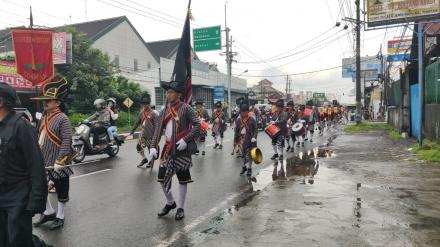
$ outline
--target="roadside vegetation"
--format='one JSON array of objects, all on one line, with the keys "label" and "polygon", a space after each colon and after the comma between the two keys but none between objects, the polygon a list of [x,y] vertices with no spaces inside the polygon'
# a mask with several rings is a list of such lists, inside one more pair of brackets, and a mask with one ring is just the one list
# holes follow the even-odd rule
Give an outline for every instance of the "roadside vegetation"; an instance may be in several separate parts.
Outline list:
[{"label": "roadside vegetation", "polygon": [[345,132],[350,133],[364,132],[378,130],[386,130],[391,131],[393,130],[392,126],[391,126],[386,123],[371,123],[361,122],[361,123],[357,125],[353,125],[347,126],[344,130]]},{"label": "roadside vegetation", "polygon": [[416,143],[411,146],[412,150],[416,155],[419,158],[429,162],[440,162],[440,145],[427,139],[424,139],[422,147],[417,143]]}]

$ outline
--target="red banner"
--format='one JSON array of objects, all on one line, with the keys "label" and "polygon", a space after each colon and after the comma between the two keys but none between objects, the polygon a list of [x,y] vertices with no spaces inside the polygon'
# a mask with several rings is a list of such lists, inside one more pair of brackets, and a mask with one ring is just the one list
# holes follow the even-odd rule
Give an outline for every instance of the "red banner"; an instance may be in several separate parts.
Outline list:
[{"label": "red banner", "polygon": [[17,73],[29,81],[34,85],[43,84],[50,81],[54,76],[53,51],[53,32],[49,30],[27,29],[12,29],[12,36],[16,60]]}]

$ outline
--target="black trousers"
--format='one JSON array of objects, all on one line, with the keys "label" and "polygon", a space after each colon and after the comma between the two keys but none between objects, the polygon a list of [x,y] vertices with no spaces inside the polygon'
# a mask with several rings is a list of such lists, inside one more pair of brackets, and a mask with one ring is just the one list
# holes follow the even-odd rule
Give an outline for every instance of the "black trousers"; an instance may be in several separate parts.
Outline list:
[{"label": "black trousers", "polygon": [[30,186],[27,181],[11,185],[0,185],[0,246],[9,247],[34,247],[32,239],[32,213],[26,209],[29,198]]}]

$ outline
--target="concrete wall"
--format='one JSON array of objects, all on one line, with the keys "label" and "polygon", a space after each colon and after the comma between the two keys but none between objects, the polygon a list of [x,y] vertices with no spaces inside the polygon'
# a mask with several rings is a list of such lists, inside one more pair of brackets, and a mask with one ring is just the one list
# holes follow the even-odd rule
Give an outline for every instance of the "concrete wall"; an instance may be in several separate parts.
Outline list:
[{"label": "concrete wall", "polygon": [[438,143],[440,143],[440,104],[427,104],[426,106],[425,104],[425,109],[424,134],[425,138],[427,138]]},{"label": "concrete wall", "polygon": [[400,108],[391,106],[388,109],[388,123],[393,126],[396,130],[399,130],[401,125],[400,120],[401,122],[400,113]]}]

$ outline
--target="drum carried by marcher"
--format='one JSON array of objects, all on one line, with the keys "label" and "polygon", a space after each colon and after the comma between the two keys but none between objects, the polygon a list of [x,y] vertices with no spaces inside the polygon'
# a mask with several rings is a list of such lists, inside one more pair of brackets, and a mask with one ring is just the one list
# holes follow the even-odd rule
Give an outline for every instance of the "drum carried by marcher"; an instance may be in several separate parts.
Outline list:
[{"label": "drum carried by marcher", "polygon": [[297,136],[301,136],[305,134],[306,129],[303,123],[302,122],[299,122],[295,123],[292,127],[292,132]]},{"label": "drum carried by marcher", "polygon": [[280,133],[281,135],[281,131],[279,127],[274,124],[270,124],[267,128],[266,126],[265,132],[269,137],[273,139],[274,138],[276,138]]},{"label": "drum carried by marcher", "polygon": [[201,121],[201,132],[203,133],[207,133],[209,126],[209,125],[206,121],[202,120]]}]

